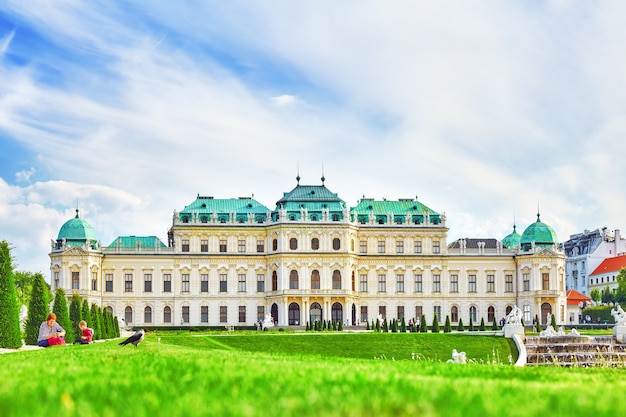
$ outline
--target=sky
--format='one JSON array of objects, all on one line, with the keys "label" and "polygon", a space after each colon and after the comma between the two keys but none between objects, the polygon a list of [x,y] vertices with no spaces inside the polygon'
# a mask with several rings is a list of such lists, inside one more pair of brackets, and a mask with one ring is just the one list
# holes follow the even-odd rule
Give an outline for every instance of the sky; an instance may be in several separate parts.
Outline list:
[{"label": "sky", "polygon": [[192,202],[198,194],[224,198],[251,196],[272,210],[281,196],[295,187],[298,173],[304,186],[324,184],[353,208],[360,198],[414,198],[447,217],[448,242],[463,237],[503,239],[516,223],[519,234],[540,215],[562,241],[589,228],[623,229],[626,200],[626,139],[626,1],[533,1],[281,1],[154,1],[6,0],[0,3],[0,239],[10,242],[17,270],[41,272],[49,279],[50,242],[79,207],[81,217],[90,223],[104,246],[120,235],[156,235],[165,242],[173,213]]}]

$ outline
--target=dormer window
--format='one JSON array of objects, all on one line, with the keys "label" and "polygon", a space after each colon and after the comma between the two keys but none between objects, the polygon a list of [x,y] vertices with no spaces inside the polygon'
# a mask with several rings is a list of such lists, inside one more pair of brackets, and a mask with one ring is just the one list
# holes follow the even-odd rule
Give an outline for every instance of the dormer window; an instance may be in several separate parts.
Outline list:
[{"label": "dormer window", "polygon": [[189,217],[187,216],[183,216],[182,218],[182,222],[185,223],[189,223]]}]

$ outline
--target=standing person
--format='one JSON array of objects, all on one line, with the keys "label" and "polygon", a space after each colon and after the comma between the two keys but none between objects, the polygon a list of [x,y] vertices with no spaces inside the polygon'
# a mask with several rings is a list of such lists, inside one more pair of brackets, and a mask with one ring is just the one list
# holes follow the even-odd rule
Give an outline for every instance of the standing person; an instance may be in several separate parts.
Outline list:
[{"label": "standing person", "polygon": [[38,341],[38,346],[43,347],[47,347],[57,345],[65,345],[64,337],[66,332],[56,321],[56,313],[50,313],[47,317],[46,321],[42,323],[39,330]]},{"label": "standing person", "polygon": [[74,344],[90,344],[92,341],[93,334],[93,330],[87,327],[87,325],[86,321],[82,320],[79,323],[79,327],[82,333],[80,338],[77,338],[74,342]]}]

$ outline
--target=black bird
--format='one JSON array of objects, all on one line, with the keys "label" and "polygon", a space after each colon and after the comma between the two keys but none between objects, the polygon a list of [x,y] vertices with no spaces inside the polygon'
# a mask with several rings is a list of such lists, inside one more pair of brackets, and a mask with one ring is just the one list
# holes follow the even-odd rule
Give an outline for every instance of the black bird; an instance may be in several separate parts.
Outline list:
[{"label": "black bird", "polygon": [[125,340],[119,343],[120,346],[126,345],[131,343],[135,345],[135,347],[137,347],[139,343],[143,341],[145,333],[146,332],[142,329],[139,330]]}]

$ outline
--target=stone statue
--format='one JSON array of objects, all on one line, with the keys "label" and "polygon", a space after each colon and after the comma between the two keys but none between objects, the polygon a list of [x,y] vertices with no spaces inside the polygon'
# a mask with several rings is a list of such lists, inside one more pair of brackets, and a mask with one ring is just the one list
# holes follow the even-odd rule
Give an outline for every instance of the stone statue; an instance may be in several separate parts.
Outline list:
[{"label": "stone statue", "polygon": [[260,323],[261,327],[261,330],[264,330],[269,327],[274,327],[274,322],[272,317],[271,314],[266,314],[264,320]]},{"label": "stone statue", "polygon": [[616,308],[611,310],[611,314],[614,318],[616,323],[616,325],[622,325],[626,324],[626,313],[619,304],[616,304]]},{"label": "stone statue", "polygon": [[466,362],[466,354],[467,353],[463,352],[458,353],[456,349],[452,349],[452,358],[447,361],[449,363],[458,363],[465,364]]},{"label": "stone statue", "polygon": [[523,315],[521,310],[518,306],[514,306],[509,313],[505,318],[505,325],[521,325],[522,323],[522,317]]}]

